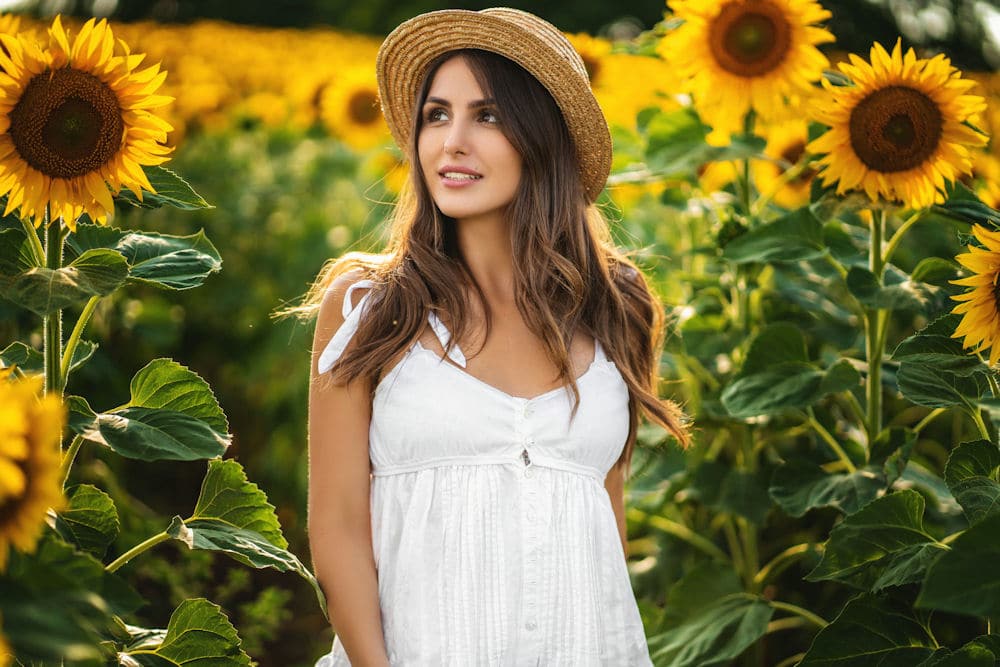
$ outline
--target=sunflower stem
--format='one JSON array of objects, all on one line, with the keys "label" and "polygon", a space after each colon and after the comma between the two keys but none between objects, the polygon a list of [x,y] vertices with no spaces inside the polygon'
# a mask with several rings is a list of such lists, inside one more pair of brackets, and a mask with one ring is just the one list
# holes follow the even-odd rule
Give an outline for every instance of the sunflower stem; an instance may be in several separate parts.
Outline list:
[{"label": "sunflower stem", "polygon": [[46,254],[38,234],[32,221],[27,219],[20,219],[23,226],[32,252],[34,262],[34,266],[44,266],[46,259]]},{"label": "sunflower stem", "polygon": [[832,449],[849,473],[855,473],[856,467],[844,450],[836,440],[829,432],[816,418],[811,406],[808,409],[808,423]]},{"label": "sunflower stem", "polygon": [[774,609],[788,612],[804,619],[815,625],[821,629],[826,627],[830,623],[812,612],[796,605],[775,600],[771,600],[770,604]]},{"label": "sunflower stem", "polygon": [[137,556],[162,542],[169,540],[172,537],[164,531],[153,536],[130,549],[104,568],[109,572],[114,572],[133,558]]},{"label": "sunflower stem", "polygon": [[906,232],[916,223],[920,221],[926,212],[926,209],[921,209],[914,213],[908,218],[903,223],[895,232],[890,239],[883,254],[882,263],[883,267],[888,264]]},{"label": "sunflower stem", "polygon": [[[865,308],[866,337],[866,355],[868,363],[867,388],[867,426],[869,447],[876,440],[882,428],[881,399],[881,368],[885,341],[886,313],[883,309]],[[870,226],[869,269],[876,279],[878,287],[882,287],[884,266],[882,244],[886,219],[885,209],[872,212]]]},{"label": "sunflower stem", "polygon": [[77,435],[73,440],[63,456],[62,462],[60,467],[62,480],[62,488],[65,489],[68,481],[70,472],[78,452],[83,443],[83,436]]},{"label": "sunflower stem", "polygon": [[976,425],[982,438],[988,441],[992,441],[988,430],[982,418],[981,410],[977,408],[970,408],[968,411]]},{"label": "sunflower stem", "polygon": [[[45,393],[57,392],[61,395],[63,388],[60,363],[62,355],[62,310],[60,309],[45,316],[44,321],[44,340],[43,344],[45,377]],[[49,211],[47,206],[42,225],[46,225],[46,268],[56,271],[62,268],[63,250],[63,237],[60,223],[49,221]]]},{"label": "sunflower stem", "polygon": [[61,375],[64,385],[69,375],[72,358],[81,338],[82,334],[88,323],[101,297],[97,296],[93,296],[89,300],[80,315],[76,322],[63,352],[61,363]]},{"label": "sunflower stem", "polygon": [[918,434],[932,421],[938,416],[946,411],[946,408],[936,408],[926,415],[913,429],[914,433]]}]

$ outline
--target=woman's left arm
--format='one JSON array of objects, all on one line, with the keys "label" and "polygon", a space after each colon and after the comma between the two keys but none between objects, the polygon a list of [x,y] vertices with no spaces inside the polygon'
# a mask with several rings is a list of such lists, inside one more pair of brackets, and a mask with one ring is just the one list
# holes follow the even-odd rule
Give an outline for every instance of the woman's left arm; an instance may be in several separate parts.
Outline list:
[{"label": "woman's left arm", "polygon": [[614,512],[623,550],[627,561],[628,555],[625,514],[624,501],[624,463],[616,463],[607,473],[604,485],[609,495]]}]

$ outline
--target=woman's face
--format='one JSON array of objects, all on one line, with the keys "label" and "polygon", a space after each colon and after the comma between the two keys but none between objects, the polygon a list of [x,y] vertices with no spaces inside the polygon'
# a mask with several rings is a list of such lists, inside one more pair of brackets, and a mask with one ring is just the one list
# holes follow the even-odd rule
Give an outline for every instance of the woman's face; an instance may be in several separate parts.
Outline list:
[{"label": "woman's face", "polygon": [[521,177],[522,167],[521,157],[499,127],[503,121],[493,103],[486,99],[474,75],[462,57],[455,57],[443,63],[437,70],[431,82],[426,102],[421,110],[422,120],[417,146],[422,172],[432,198],[443,214],[457,220],[487,219],[501,216],[504,209],[514,198]]}]

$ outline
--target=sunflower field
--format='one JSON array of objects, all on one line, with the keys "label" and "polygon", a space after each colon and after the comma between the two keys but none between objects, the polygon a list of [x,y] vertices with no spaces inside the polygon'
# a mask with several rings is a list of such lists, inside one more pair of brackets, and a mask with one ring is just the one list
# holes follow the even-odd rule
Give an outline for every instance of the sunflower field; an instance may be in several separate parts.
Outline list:
[{"label": "sunflower field", "polygon": [[[843,52],[827,25],[837,4],[810,0],[668,0],[661,23],[624,42],[571,33],[611,127],[616,150],[611,177],[599,203],[620,246],[631,249],[664,303],[671,324],[662,359],[663,394],[679,401],[693,420],[694,445],[683,451],[658,428],[643,425],[626,490],[629,568],[655,665],[991,667],[1000,656],[1000,210],[1000,73],[957,70],[947,55],[877,41],[860,53]],[[324,29],[271,29],[204,20],[184,25],[0,16],[0,519],[0,665],[313,665],[333,641],[322,593],[310,569],[306,533],[306,428],[311,326],[275,314],[297,303],[327,258],[382,245],[385,219],[409,175],[381,117],[373,68],[381,38]]]}]

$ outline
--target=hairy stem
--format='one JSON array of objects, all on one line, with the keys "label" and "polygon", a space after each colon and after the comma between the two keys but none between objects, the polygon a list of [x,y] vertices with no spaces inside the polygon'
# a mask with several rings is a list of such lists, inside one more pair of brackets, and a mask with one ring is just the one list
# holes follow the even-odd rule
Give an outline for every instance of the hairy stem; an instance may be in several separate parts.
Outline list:
[{"label": "hairy stem", "polygon": [[[60,364],[62,353],[62,311],[58,310],[44,317],[44,336],[43,351],[44,357],[45,387],[46,393],[57,392],[61,394],[63,387]],[[46,227],[46,268],[56,271],[62,267],[63,251],[63,239],[59,222],[50,223],[47,209],[42,222]]]},{"label": "hairy stem", "polygon": [[105,567],[108,572],[114,572],[133,558],[150,549],[158,544],[167,540],[171,539],[170,535],[165,531],[155,535],[130,549]]},{"label": "hairy stem", "polygon": [[83,333],[101,297],[97,296],[93,296],[88,301],[76,322],[63,352],[60,370],[64,386],[68,377],[73,356]]}]

